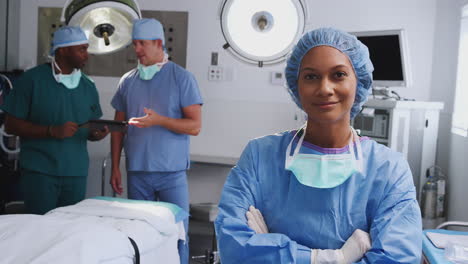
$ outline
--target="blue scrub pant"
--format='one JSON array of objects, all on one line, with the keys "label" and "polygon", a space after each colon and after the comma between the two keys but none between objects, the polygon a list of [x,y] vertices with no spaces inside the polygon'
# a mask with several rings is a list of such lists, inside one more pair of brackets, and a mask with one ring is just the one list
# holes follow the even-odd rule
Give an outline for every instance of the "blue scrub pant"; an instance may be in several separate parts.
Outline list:
[{"label": "blue scrub pant", "polygon": [[[138,200],[146,200],[168,202],[176,204],[187,212],[189,212],[189,198],[186,171],[168,172],[155,172],[133,171],[128,171],[127,174],[128,198]],[[184,220],[184,225],[186,233],[186,241],[178,241],[178,248],[181,264],[188,264],[189,257],[188,234],[188,219]]]}]

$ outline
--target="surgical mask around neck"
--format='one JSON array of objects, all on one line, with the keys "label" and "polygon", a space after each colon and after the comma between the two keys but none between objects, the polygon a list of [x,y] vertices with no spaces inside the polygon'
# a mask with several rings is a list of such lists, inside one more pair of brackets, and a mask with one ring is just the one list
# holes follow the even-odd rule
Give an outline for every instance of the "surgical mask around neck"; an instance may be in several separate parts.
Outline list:
[{"label": "surgical mask around neck", "polygon": [[[62,83],[67,89],[73,89],[77,88],[81,79],[81,71],[78,69],[74,69],[71,74],[63,74],[60,72],[62,72],[60,68],[57,63],[56,63],[54,58],[52,58],[52,64],[51,62],[52,73],[55,79],[58,83]],[[54,67],[58,69],[60,73],[56,75]]]},{"label": "surgical mask around neck", "polygon": [[154,76],[155,74],[159,72],[162,67],[168,62],[168,54],[165,53],[164,56],[163,61],[152,65],[146,66],[142,65],[138,60],[138,66],[137,66],[139,73],[139,77],[143,80],[151,80]]},{"label": "surgical mask around neck", "polygon": [[[293,138],[287,148],[286,153],[286,159],[285,166],[286,170],[292,171],[298,181],[302,184],[310,187],[319,188],[333,188],[342,184],[355,173],[361,171],[363,167],[362,152],[360,141],[354,129],[351,127],[352,133],[351,138],[348,145],[350,153],[342,154],[326,154],[322,155],[314,154],[300,154],[299,151],[302,145],[305,135],[305,128],[300,129]],[[295,148],[293,155],[291,157],[291,148],[295,138],[301,130],[303,131],[301,136]],[[356,145],[356,153],[353,146]]]}]

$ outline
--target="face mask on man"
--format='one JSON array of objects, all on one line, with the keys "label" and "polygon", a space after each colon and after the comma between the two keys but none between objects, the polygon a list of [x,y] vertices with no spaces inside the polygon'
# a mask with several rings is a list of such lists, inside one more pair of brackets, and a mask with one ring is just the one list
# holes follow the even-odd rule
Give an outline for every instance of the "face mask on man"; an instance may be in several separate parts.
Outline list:
[{"label": "face mask on man", "polygon": [[154,64],[149,66],[145,66],[141,64],[138,61],[138,66],[137,66],[139,74],[139,77],[143,80],[151,80],[156,73],[160,71],[160,69],[157,64]]},{"label": "face mask on man", "polygon": [[151,80],[154,76],[154,75],[158,73],[163,66],[168,62],[168,53],[167,55],[165,52],[164,57],[162,62],[147,66],[142,65],[138,60],[138,64],[137,68],[139,73],[139,77],[143,80]]},{"label": "face mask on man", "polygon": [[[78,87],[81,77],[81,70],[75,68],[71,74],[64,74],[60,73],[62,72],[60,68],[57,63],[56,63],[54,58],[52,58],[52,73],[55,79],[58,83],[62,83],[67,89],[74,89]],[[55,73],[54,67],[58,69],[61,72],[58,74]]]}]

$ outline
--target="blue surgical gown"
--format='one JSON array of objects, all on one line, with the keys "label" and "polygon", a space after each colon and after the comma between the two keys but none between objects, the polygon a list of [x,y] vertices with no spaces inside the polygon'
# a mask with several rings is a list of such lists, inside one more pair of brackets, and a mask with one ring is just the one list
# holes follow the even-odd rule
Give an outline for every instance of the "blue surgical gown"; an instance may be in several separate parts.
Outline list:
[{"label": "blue surgical gown", "polygon": [[[370,233],[372,246],[359,263],[420,263],[422,240],[421,216],[411,172],[407,162],[402,155],[367,138],[361,138],[364,161],[364,173],[355,173],[341,185],[328,189],[319,189],[300,184],[292,172],[285,170],[285,151],[293,136],[291,131],[252,140],[246,147],[238,163],[232,170],[224,186],[219,206],[219,213],[215,225],[222,264],[237,263],[310,263],[310,249],[339,249],[357,228]],[[245,215],[251,204],[262,212],[270,233],[266,234],[257,234],[248,227]],[[306,142],[301,146],[301,153],[328,154],[336,154],[348,151],[348,147],[341,149],[323,149]]]}]

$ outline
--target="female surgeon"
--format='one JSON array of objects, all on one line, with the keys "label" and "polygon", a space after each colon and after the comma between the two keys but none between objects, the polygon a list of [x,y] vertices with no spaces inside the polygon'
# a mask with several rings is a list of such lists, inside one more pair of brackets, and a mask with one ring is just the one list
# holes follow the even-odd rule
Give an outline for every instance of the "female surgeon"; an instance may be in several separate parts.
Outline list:
[{"label": "female surgeon", "polygon": [[299,40],[287,62],[286,73],[288,90],[294,101],[307,115],[307,123],[301,129],[258,138],[249,142],[236,166],[232,170],[224,186],[215,225],[222,264],[239,263],[420,263],[422,238],[421,219],[411,172],[407,162],[402,155],[366,137],[359,137],[350,125],[350,120],[355,117],[366,100],[371,88],[373,68],[367,47],[353,36],[345,32],[330,28],[322,28],[307,33]]}]

